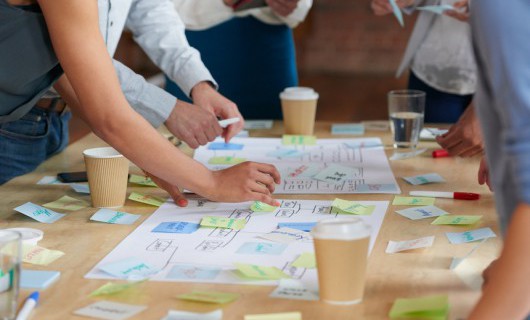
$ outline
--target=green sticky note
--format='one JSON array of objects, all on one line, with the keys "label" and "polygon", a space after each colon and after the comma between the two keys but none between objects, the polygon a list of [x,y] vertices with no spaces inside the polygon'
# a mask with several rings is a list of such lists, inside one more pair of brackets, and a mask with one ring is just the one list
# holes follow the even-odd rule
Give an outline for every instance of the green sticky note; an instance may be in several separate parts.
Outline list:
[{"label": "green sticky note", "polygon": [[207,216],[202,218],[200,226],[207,227],[216,227],[236,230],[240,230],[244,228],[246,224],[246,220],[242,219],[236,219],[223,217],[211,216]]},{"label": "green sticky note", "polygon": [[250,209],[255,212],[272,212],[276,210],[278,208],[267,204],[263,203],[259,201],[255,201],[251,206]]},{"label": "green sticky note", "polygon": [[298,268],[307,268],[309,269],[316,268],[316,258],[314,253],[302,253],[291,265]]},{"label": "green sticky note", "polygon": [[434,205],[435,199],[436,198],[428,197],[409,197],[395,196],[392,205],[404,205],[419,206],[423,206]]},{"label": "green sticky note", "polygon": [[196,291],[191,292],[193,293],[184,294],[177,296],[178,299],[185,300],[202,302],[209,303],[223,304],[226,303],[231,302],[239,298],[239,294],[232,293],[218,292]]},{"label": "green sticky note", "polygon": [[127,290],[138,285],[139,284],[144,282],[147,280],[143,280],[141,281],[132,282],[126,283],[113,283],[109,282],[100,287],[94,291],[88,296],[92,297],[116,294]]},{"label": "green sticky note", "polygon": [[299,312],[287,312],[283,313],[279,313],[259,314],[244,315],[244,320],[302,320],[302,314]]},{"label": "green sticky note", "polygon": [[316,140],[317,140],[316,136],[304,135],[283,135],[282,138],[282,144],[285,145],[316,145]]},{"label": "green sticky note", "polygon": [[436,320],[448,319],[447,318],[449,310],[448,295],[440,295],[438,296],[432,296],[419,298],[403,299],[396,299],[389,313],[389,318],[427,319]]},{"label": "green sticky note", "polygon": [[131,174],[129,180],[129,182],[140,185],[144,186],[157,187],[156,183],[154,183],[150,177],[141,176],[139,175]]},{"label": "green sticky note", "polygon": [[478,216],[474,215],[443,215],[434,220],[431,224],[436,225],[469,225],[474,224],[479,221],[482,217],[481,215]]},{"label": "green sticky note", "polygon": [[86,201],[81,200],[77,199],[67,196],[64,196],[55,201],[42,205],[45,207],[53,209],[59,209],[71,211],[74,211],[86,208],[90,206]]},{"label": "green sticky note", "polygon": [[275,267],[263,266],[254,265],[250,264],[239,263],[235,263],[236,267],[240,274],[240,277],[245,278],[249,280],[278,280],[284,278],[289,278],[289,276],[279,269]]},{"label": "green sticky note", "polygon": [[360,203],[353,201],[349,201],[336,198],[332,203],[332,208],[331,213],[346,214],[367,215],[371,215],[375,209],[376,205],[364,205]]},{"label": "green sticky note", "polygon": [[134,201],[143,203],[155,206],[160,206],[165,203],[165,199],[158,197],[150,195],[144,195],[140,193],[136,192],[132,192],[129,197],[129,199]]},{"label": "green sticky note", "polygon": [[246,159],[244,158],[240,158],[229,156],[216,156],[218,157],[213,157],[209,159],[208,163],[210,164],[219,165],[233,165],[241,163],[246,161]]}]

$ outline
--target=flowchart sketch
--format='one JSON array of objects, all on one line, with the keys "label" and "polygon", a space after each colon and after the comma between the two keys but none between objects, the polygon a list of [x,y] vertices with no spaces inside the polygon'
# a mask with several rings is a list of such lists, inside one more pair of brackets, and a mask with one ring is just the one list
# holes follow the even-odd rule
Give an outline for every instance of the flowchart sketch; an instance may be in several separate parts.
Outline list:
[{"label": "flowchart sketch", "polygon": [[[256,280],[242,277],[236,266],[243,264],[257,265],[263,268],[275,268],[290,278],[302,281],[306,287],[316,289],[318,285],[316,269],[297,267],[292,264],[303,254],[314,252],[313,240],[309,232],[292,229],[298,226],[312,226],[322,219],[333,219],[344,215],[332,213],[330,201],[302,200],[279,200],[281,205],[271,212],[253,212],[250,208],[251,203],[217,203],[211,206],[203,200],[190,199],[188,208],[179,208],[170,200],[160,207],[93,268],[85,277],[92,279],[117,279],[115,274],[108,272],[110,266],[120,266],[121,275],[143,272],[149,280],[172,282],[196,282],[265,285],[277,285],[279,279]],[[205,216],[235,219],[243,219],[247,222],[242,230],[200,227],[194,233],[164,233],[156,232],[158,226],[165,223],[199,224]],[[357,216],[371,226],[370,252],[376,240],[388,206],[388,201],[356,201],[363,204],[376,206],[371,215]],[[280,228],[293,231],[294,237],[289,241],[274,241],[269,235]]]},{"label": "flowchart sketch", "polygon": [[[276,138],[233,138],[226,148],[219,148],[218,144],[223,140],[217,140],[196,150],[193,158],[213,170],[220,170],[245,161],[251,161],[274,164],[280,172],[282,180],[280,184],[276,186],[275,194],[341,194],[364,193],[380,193],[397,194],[402,193],[392,172],[380,138],[338,139],[318,139],[315,145],[282,145],[282,139]],[[236,149],[227,147],[235,143],[242,148]]]}]

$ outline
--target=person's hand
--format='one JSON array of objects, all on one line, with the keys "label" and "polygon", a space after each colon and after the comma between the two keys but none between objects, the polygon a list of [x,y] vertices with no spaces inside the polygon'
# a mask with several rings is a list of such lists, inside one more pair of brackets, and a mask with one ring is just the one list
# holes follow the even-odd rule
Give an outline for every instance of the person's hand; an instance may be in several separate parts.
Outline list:
[{"label": "person's hand", "polygon": [[291,14],[297,7],[299,0],[265,0],[266,4],[270,7],[273,12],[280,16],[285,17]]},{"label": "person's hand", "polygon": [[180,207],[185,207],[188,205],[188,201],[185,197],[180,191],[178,187],[171,184],[162,179],[159,178],[149,173],[144,171],[144,174],[149,177],[150,177],[153,182],[159,187],[165,190],[171,196],[174,201],[174,203]]},{"label": "person's hand", "polygon": [[222,134],[222,129],[219,125],[217,119],[213,113],[203,108],[178,100],[173,110],[165,123],[166,126],[171,133],[188,144],[192,148],[196,148],[209,142],[214,140],[218,136]]},{"label": "person's hand", "polygon": [[[393,12],[393,9],[389,1],[390,0],[372,0],[371,3],[371,7],[375,15],[385,15]],[[407,7],[413,4],[415,0],[396,0],[396,4],[401,8]]]},{"label": "person's hand", "polygon": [[482,272],[482,276],[484,281],[482,287],[482,291],[487,285],[490,278],[491,280],[492,275],[495,271],[495,267],[498,261],[499,260],[495,260],[490,263],[490,265]]},{"label": "person's hand", "polygon": [[212,201],[227,202],[260,201],[275,206],[280,205],[272,197],[276,184],[280,184],[280,174],[273,165],[253,162],[245,162],[226,169],[213,172],[213,183],[210,191],[204,196]]},{"label": "person's hand", "polygon": [[481,160],[478,172],[478,181],[480,185],[487,184],[488,188],[489,186],[490,191],[493,191],[490,180],[489,171],[485,156]]},{"label": "person's hand", "polygon": [[193,87],[191,94],[194,104],[195,104],[208,111],[213,115],[222,119],[237,118],[235,117],[241,118],[239,122],[230,125],[222,131],[222,135],[227,143],[244,128],[244,120],[238,109],[236,104],[226,98],[216,91],[211,85],[206,82],[201,82]]},{"label": "person's hand", "polygon": [[453,8],[454,6],[455,10],[448,10],[444,12],[444,14],[451,17],[463,22],[468,22],[469,20],[469,1],[467,0],[464,0],[454,3]]},{"label": "person's hand", "polygon": [[483,140],[479,122],[475,114],[474,108],[471,104],[456,123],[450,128],[448,132],[437,137],[436,140],[442,148],[446,149],[452,156],[470,157],[483,152]]}]

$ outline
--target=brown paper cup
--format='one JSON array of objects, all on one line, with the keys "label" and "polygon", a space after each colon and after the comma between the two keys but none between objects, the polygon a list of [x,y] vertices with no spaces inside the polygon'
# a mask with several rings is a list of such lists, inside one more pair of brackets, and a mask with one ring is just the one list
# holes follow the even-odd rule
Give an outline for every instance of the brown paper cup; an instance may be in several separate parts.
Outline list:
[{"label": "brown paper cup", "polygon": [[88,149],[83,152],[87,173],[92,203],[92,206],[98,208],[117,208],[123,206],[125,202],[127,186],[127,182],[129,167],[129,161],[114,149],[109,147],[99,148]]},{"label": "brown paper cup", "polygon": [[324,302],[337,305],[349,305],[358,303],[362,301],[364,292],[370,233],[370,228],[359,218],[348,218],[328,219],[320,221],[312,231],[314,242],[318,274],[320,298]]},{"label": "brown paper cup", "polygon": [[285,89],[280,95],[283,116],[284,128],[286,134],[301,135],[312,135],[314,131],[314,127],[318,95],[313,89],[304,87],[291,87]]}]

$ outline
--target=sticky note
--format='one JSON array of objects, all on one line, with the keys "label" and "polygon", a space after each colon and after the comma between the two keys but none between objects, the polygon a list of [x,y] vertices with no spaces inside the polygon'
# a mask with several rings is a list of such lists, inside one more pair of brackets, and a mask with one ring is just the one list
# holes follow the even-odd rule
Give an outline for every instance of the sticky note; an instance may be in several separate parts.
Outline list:
[{"label": "sticky note", "polygon": [[173,222],[165,222],[161,223],[150,232],[161,233],[171,233],[190,234],[194,232],[199,229],[199,224],[188,222],[177,221]]},{"label": "sticky note", "polygon": [[59,179],[55,176],[44,176],[44,177],[40,179],[37,183],[37,185],[62,185],[67,184],[57,180]]},{"label": "sticky note", "polygon": [[419,175],[408,177],[403,177],[404,180],[413,185],[421,185],[431,183],[436,183],[445,182],[445,181],[439,174],[435,173],[430,173],[428,174]]},{"label": "sticky note", "polygon": [[435,217],[448,214],[449,213],[435,206],[432,205],[430,206],[414,207],[401,210],[397,210],[396,213],[397,213],[412,220],[416,220],[428,218]]},{"label": "sticky note", "polygon": [[254,201],[250,208],[253,212],[272,212],[276,210],[277,208],[277,207],[269,205],[265,203],[258,201]]},{"label": "sticky note", "polygon": [[209,159],[208,162],[209,164],[220,165],[233,165],[241,163],[246,161],[246,159],[244,158],[239,158],[231,156],[217,156]]},{"label": "sticky note", "polygon": [[303,253],[290,265],[299,268],[307,268],[309,269],[316,268],[316,258],[314,253]]},{"label": "sticky note", "polygon": [[389,4],[390,3],[393,10],[393,13],[401,26],[404,27],[404,24],[403,15],[400,9],[395,0],[389,0]]},{"label": "sticky note", "polygon": [[29,263],[37,265],[47,265],[53,262],[63,256],[65,253],[57,250],[50,250],[39,246],[28,244],[22,244],[22,258],[23,262]]},{"label": "sticky note", "polygon": [[310,232],[312,228],[316,225],[316,222],[288,222],[284,223],[278,223],[278,228],[288,228],[295,229],[307,232]]},{"label": "sticky note", "polygon": [[288,312],[284,313],[279,313],[257,314],[244,315],[244,320],[302,320],[302,314],[299,312]]},{"label": "sticky note", "polygon": [[219,142],[213,142],[208,144],[208,150],[242,150],[244,147],[244,145],[242,144],[231,143]]},{"label": "sticky note", "polygon": [[308,153],[306,152],[294,149],[276,149],[265,154],[269,157],[286,158],[291,158],[300,157]]},{"label": "sticky note", "polygon": [[228,303],[234,301],[240,297],[240,295],[235,293],[218,292],[208,291],[193,291],[192,293],[184,294],[177,296],[178,299],[191,301],[195,301],[209,303],[223,304]]},{"label": "sticky note", "polygon": [[29,202],[15,208],[14,210],[19,212],[33,219],[43,223],[53,223],[58,220],[65,216],[65,215],[45,208]]},{"label": "sticky note", "polygon": [[242,219],[235,219],[222,217],[212,216],[207,216],[202,218],[200,226],[207,227],[214,227],[230,229],[236,230],[240,230],[244,228],[246,224],[246,220]]},{"label": "sticky note", "polygon": [[496,237],[495,233],[493,232],[491,228],[480,228],[482,229],[471,230],[464,232],[455,232],[457,233],[452,232],[446,233],[446,235],[450,243],[454,244],[458,244],[471,242],[481,240],[488,238]]},{"label": "sticky note", "polygon": [[246,130],[253,129],[271,129],[273,125],[273,120],[245,120],[244,129],[248,129]]},{"label": "sticky note", "polygon": [[100,296],[105,295],[110,295],[117,294],[137,286],[138,285],[144,282],[146,280],[143,280],[139,281],[124,283],[116,283],[108,282],[91,293],[89,296],[92,297]]},{"label": "sticky note", "polygon": [[239,273],[239,275],[250,280],[276,280],[284,278],[290,278],[283,271],[275,267],[267,266],[261,266],[250,264],[239,263],[235,263],[236,268]]},{"label": "sticky note", "polygon": [[167,315],[160,320],[222,320],[223,315],[222,310],[218,309],[220,310],[215,310],[211,312],[205,313],[199,313],[186,311],[174,310],[169,310]]},{"label": "sticky note", "polygon": [[140,218],[140,215],[131,214],[123,212],[116,211],[108,209],[99,209],[95,214],[91,216],[90,220],[112,224],[117,224],[128,225],[133,224],[136,220]]},{"label": "sticky note", "polygon": [[101,270],[117,278],[135,280],[144,279],[158,272],[159,270],[152,266],[136,258],[128,258],[116,262],[107,264],[100,267]]},{"label": "sticky note", "polygon": [[317,140],[316,136],[304,135],[283,135],[282,138],[282,144],[285,145],[316,145],[316,140]]},{"label": "sticky note", "polygon": [[393,199],[392,205],[401,206],[401,205],[420,206],[429,206],[434,204],[435,200],[435,198],[429,197],[409,197],[395,196],[394,201]]},{"label": "sticky note", "polygon": [[157,187],[156,183],[149,177],[139,175],[131,174],[129,180],[130,183],[137,184],[139,185],[153,187]]},{"label": "sticky note", "polygon": [[275,242],[286,243],[286,244],[297,241],[311,241],[311,237],[309,233],[304,231],[295,229],[287,228],[281,228],[274,230],[269,233],[263,235],[257,236],[260,238]]},{"label": "sticky note", "polygon": [[95,318],[99,319],[112,320],[123,320],[131,317],[141,312],[147,308],[146,306],[140,306],[114,302],[108,301],[99,301],[97,302],[77,310],[73,313],[77,315]]},{"label": "sticky note", "polygon": [[220,268],[216,267],[195,266],[191,265],[175,265],[171,270],[166,276],[167,279],[173,279],[180,280],[184,279],[189,280],[208,280],[215,279],[222,270]]},{"label": "sticky note", "polygon": [[390,125],[388,120],[371,120],[367,121],[363,121],[361,122],[365,127],[366,130],[371,131],[387,131],[390,129]]},{"label": "sticky note", "polygon": [[280,279],[279,285],[269,296],[272,298],[290,299],[299,300],[304,300],[313,301],[319,299],[318,293],[308,290],[299,280],[289,279]]},{"label": "sticky note", "polygon": [[411,318],[439,320],[447,319],[449,310],[448,295],[439,295],[437,296],[433,296],[417,298],[403,299],[396,299],[389,313],[389,317],[392,319],[399,318]]},{"label": "sticky note", "polygon": [[26,289],[45,289],[59,279],[60,275],[60,271],[53,271],[31,270],[27,270],[25,269],[21,271],[20,284],[21,288]]},{"label": "sticky note", "polygon": [[344,124],[332,124],[331,131],[332,135],[363,135],[365,130],[364,125],[360,123],[348,123]]},{"label": "sticky note", "polygon": [[330,164],[330,165],[312,177],[315,179],[322,181],[333,184],[338,184],[351,179],[358,173],[358,169],[353,168],[335,164]]},{"label": "sticky note", "polygon": [[394,154],[388,159],[393,160],[403,160],[415,157],[427,151],[427,149],[423,148],[425,149],[419,149],[414,151],[408,152],[394,152]]},{"label": "sticky note", "polygon": [[366,215],[371,215],[375,209],[375,205],[364,205],[358,202],[354,201],[349,201],[336,198],[332,203],[332,208],[331,213],[345,214]]},{"label": "sticky note", "polygon": [[416,10],[427,11],[437,14],[441,15],[442,14],[446,11],[451,11],[456,9],[453,6],[445,4],[442,5],[434,5],[426,6],[416,7]]},{"label": "sticky note", "polygon": [[287,247],[287,245],[282,243],[276,243],[254,242],[247,242],[240,246],[236,253],[241,254],[245,254],[268,255],[278,255],[282,254]]},{"label": "sticky note", "polygon": [[90,190],[89,185],[85,184],[83,184],[71,183],[70,186],[75,192],[80,193],[86,194],[90,194]]},{"label": "sticky note", "polygon": [[443,215],[434,220],[431,224],[436,225],[468,225],[477,223],[482,217],[481,215]]},{"label": "sticky note", "polygon": [[129,199],[134,201],[143,203],[159,207],[160,206],[166,202],[166,200],[162,198],[150,195],[144,195],[140,193],[136,192],[132,192],[130,196],[129,195]]},{"label": "sticky note", "polygon": [[82,209],[89,207],[89,203],[85,201],[77,199],[68,196],[64,196],[55,201],[42,205],[45,207],[53,209],[59,209],[71,211],[74,211]]},{"label": "sticky note", "polygon": [[434,236],[425,237],[412,240],[400,241],[389,241],[388,245],[385,252],[390,254],[399,252],[404,251],[416,249],[430,247],[432,246],[435,238]]}]

